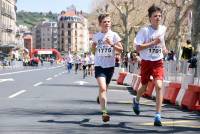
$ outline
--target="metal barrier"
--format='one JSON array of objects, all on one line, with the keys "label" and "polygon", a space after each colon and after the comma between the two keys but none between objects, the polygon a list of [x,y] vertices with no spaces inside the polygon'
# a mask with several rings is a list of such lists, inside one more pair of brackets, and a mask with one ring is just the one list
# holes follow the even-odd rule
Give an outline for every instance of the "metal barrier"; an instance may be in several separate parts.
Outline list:
[{"label": "metal barrier", "polygon": [[[189,63],[185,60],[179,60],[175,61],[164,61],[165,75],[164,80],[175,82],[181,82],[179,83],[185,82],[186,79],[188,79],[189,84],[195,84],[200,85],[200,62],[198,62],[197,67],[198,68],[189,68]],[[139,68],[137,63],[133,64],[129,64],[129,72],[131,73],[140,75],[140,68]],[[185,78],[186,77],[188,78]]]}]

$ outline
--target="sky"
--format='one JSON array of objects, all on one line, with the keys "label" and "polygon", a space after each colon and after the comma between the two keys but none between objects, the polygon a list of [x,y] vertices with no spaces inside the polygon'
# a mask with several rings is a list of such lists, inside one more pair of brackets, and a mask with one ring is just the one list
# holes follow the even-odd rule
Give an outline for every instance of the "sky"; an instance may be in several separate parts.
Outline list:
[{"label": "sky", "polygon": [[35,12],[47,12],[52,11],[54,13],[59,13],[63,10],[67,10],[65,9],[73,4],[79,12],[81,9],[84,13],[85,12],[89,13],[92,9],[92,4],[94,0],[17,0],[17,11],[22,11],[20,10]]}]

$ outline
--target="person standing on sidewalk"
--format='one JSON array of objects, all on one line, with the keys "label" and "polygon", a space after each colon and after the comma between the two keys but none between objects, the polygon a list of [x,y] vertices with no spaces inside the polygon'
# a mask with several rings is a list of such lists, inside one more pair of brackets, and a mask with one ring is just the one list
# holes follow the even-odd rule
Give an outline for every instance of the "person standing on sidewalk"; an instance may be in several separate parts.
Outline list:
[{"label": "person standing on sidewalk", "polygon": [[164,75],[163,54],[167,53],[169,51],[166,49],[164,37],[166,31],[166,27],[164,25],[160,25],[161,20],[162,16],[162,11],[158,6],[152,5],[148,10],[148,14],[150,22],[150,25],[145,27],[141,28],[135,38],[134,43],[136,45],[136,49],[139,53],[142,60],[141,61],[141,84],[142,84],[141,88],[137,91],[137,96],[133,98],[133,109],[137,116],[138,115],[140,114],[140,110],[139,103],[140,98],[147,88],[148,81],[150,80],[150,76],[153,76],[155,84],[156,92],[156,112],[154,120],[154,126],[162,126],[161,119],[161,108],[163,97],[161,89],[162,87]]},{"label": "person standing on sidewalk", "polygon": [[92,48],[95,53],[94,63],[95,69],[95,77],[97,81],[99,88],[99,100],[101,108],[103,122],[108,122],[110,119],[110,117],[107,110],[107,89],[112,77],[113,73],[114,73],[115,59],[115,51],[117,51],[121,52],[123,49],[121,42],[121,39],[118,34],[112,31],[111,28],[111,19],[109,15],[110,14],[101,14],[98,16],[98,20],[101,31],[95,34],[93,38],[93,41]]}]

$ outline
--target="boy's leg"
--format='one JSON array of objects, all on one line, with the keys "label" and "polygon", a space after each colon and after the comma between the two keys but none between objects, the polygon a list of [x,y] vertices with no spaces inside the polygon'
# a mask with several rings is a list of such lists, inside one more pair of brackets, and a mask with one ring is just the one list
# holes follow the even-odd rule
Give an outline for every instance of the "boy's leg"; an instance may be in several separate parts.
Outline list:
[{"label": "boy's leg", "polygon": [[107,112],[107,95],[106,97],[107,92],[107,88],[106,81],[105,77],[98,77],[97,80],[99,87],[99,100],[101,108],[102,114],[102,119],[105,123],[106,122],[110,120],[110,118]]},{"label": "boy's leg", "polygon": [[161,112],[161,108],[163,99],[162,88],[162,80],[155,80],[156,92],[156,112],[159,113]]},{"label": "boy's leg", "polygon": [[161,119],[161,111],[163,98],[162,91],[162,80],[155,80],[156,92],[156,112],[154,120],[154,126],[162,126]]},{"label": "boy's leg", "polygon": [[139,90],[138,89],[137,95],[134,99],[133,97],[133,109],[136,115],[139,115],[140,114],[140,110],[139,103],[140,98],[145,91],[147,87],[147,84],[143,85],[142,86]]}]

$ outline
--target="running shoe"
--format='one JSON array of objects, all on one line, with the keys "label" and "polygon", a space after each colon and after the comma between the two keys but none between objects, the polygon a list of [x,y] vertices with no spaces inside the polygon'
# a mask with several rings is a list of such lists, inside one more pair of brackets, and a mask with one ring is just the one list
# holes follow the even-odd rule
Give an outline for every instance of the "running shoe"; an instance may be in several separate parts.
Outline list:
[{"label": "running shoe", "polygon": [[98,104],[100,104],[99,97],[98,95],[96,100]]},{"label": "running shoe", "polygon": [[107,110],[103,110],[102,113],[102,118],[103,122],[108,122],[110,120],[110,116],[108,114]]},{"label": "running shoe", "polygon": [[136,97],[134,97],[133,100],[133,109],[136,115],[139,115],[140,113],[140,111],[139,102],[136,101]]},{"label": "running shoe", "polygon": [[161,118],[160,114],[156,114],[155,118],[154,119],[154,126],[162,126],[161,119]]}]

